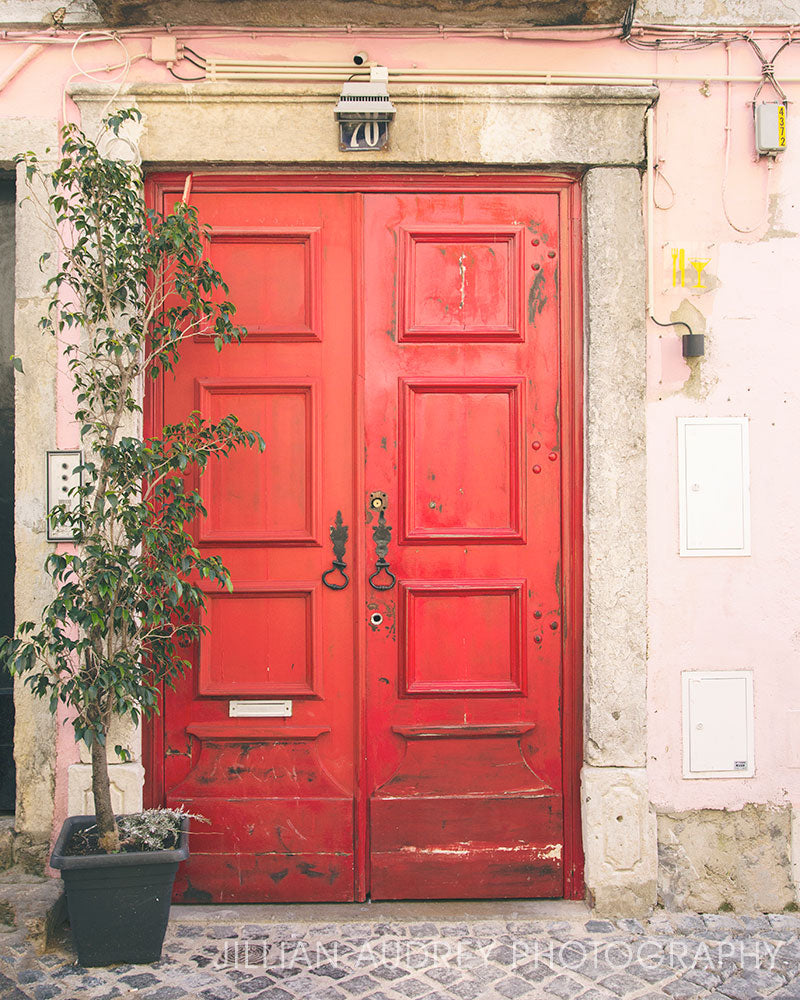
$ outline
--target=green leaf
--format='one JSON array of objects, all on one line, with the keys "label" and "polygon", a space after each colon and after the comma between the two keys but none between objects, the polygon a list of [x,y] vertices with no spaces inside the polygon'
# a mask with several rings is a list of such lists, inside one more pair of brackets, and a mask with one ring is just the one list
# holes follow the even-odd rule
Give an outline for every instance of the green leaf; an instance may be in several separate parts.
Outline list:
[{"label": "green leaf", "polygon": [[19,372],[24,374],[22,361],[20,357],[15,355],[11,355],[10,360],[14,369]]}]

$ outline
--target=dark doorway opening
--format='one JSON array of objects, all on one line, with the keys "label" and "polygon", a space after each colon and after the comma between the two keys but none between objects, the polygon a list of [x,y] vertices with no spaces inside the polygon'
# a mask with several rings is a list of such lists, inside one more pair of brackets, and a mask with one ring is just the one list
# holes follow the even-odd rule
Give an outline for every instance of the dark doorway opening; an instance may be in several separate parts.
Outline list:
[{"label": "dark doorway opening", "polygon": [[[15,184],[13,176],[0,174],[0,635],[10,635],[14,627],[14,584],[15,562],[14,537],[14,374],[10,359],[14,349],[15,255]],[[0,666],[0,812],[13,812],[15,805],[15,767],[13,753],[14,710],[12,677]]]}]

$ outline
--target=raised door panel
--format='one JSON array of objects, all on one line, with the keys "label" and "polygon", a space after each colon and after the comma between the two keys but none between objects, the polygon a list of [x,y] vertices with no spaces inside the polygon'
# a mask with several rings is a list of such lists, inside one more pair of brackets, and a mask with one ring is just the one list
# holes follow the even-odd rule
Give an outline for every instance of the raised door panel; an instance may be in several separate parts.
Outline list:
[{"label": "raised door panel", "polygon": [[316,581],[290,584],[258,584],[238,583],[233,593],[218,590],[206,592],[206,608],[201,613],[201,621],[207,630],[206,638],[201,642],[198,662],[197,691],[200,696],[220,695],[229,698],[278,699],[322,696],[319,606],[321,589]]},{"label": "raised door panel", "polygon": [[203,418],[216,422],[233,412],[242,426],[259,432],[269,447],[258,455],[242,450],[232,453],[222,462],[212,462],[200,479],[200,492],[208,515],[198,523],[198,539],[203,542],[268,542],[272,544],[320,544],[318,517],[321,471],[319,467],[320,428],[319,423],[319,382],[307,379],[271,379],[263,377],[243,379],[197,379],[197,409]]},{"label": "raised door panel", "polygon": [[402,380],[399,389],[401,408],[398,447],[401,466],[400,497],[404,540],[417,542],[524,541],[523,528],[525,497],[525,479],[521,474],[524,388],[522,379],[431,378]]},{"label": "raised door panel", "polygon": [[524,311],[519,291],[523,278],[523,229],[519,226],[464,227],[454,226],[399,228],[400,248],[398,264],[398,282],[401,292],[397,335],[400,342],[463,342],[519,341],[524,338]]},{"label": "raised door panel", "polygon": [[523,694],[527,675],[524,669],[526,604],[525,581],[483,581],[462,579],[454,581],[402,581],[396,598],[399,602],[401,695],[493,696],[502,693]]},{"label": "raised door panel", "polygon": [[237,307],[237,321],[248,329],[251,342],[264,340],[294,342],[305,340],[320,340],[322,333],[322,300],[320,283],[321,253],[321,232],[319,228],[277,227],[216,226],[210,236],[209,260],[226,278],[230,297]]}]

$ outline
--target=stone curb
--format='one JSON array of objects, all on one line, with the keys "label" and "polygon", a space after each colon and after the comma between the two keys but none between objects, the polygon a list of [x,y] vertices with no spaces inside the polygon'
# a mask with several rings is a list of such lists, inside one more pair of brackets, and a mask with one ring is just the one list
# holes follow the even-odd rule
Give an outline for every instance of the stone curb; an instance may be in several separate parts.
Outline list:
[{"label": "stone curb", "polygon": [[66,904],[61,880],[29,874],[17,867],[0,872],[0,920],[4,912],[13,920],[13,924],[0,923],[0,948],[4,942],[28,940],[39,955],[54,943],[56,932],[66,919]]}]

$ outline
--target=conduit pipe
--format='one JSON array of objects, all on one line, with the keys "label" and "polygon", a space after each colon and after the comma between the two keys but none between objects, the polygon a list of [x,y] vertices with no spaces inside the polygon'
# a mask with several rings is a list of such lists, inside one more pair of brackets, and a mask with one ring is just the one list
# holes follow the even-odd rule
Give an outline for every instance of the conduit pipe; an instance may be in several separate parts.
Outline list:
[{"label": "conduit pipe", "polygon": [[2,91],[8,83],[16,77],[23,68],[35,58],[44,49],[45,45],[37,43],[29,45],[21,55],[7,68],[0,75],[0,91]]},{"label": "conduit pipe", "polygon": [[[758,84],[762,79],[761,75],[692,74],[666,74],[605,76],[592,74],[534,71],[474,70],[439,70],[412,68],[389,69],[389,78],[397,83],[528,84],[563,85],[609,85],[648,86],[662,82],[695,83],[741,83]],[[367,72],[369,67],[357,69],[349,65],[334,64],[266,63],[257,60],[243,61],[208,59],[206,63],[207,82],[235,81],[292,80],[342,81]],[[800,84],[800,76],[781,76],[781,84]]]},{"label": "conduit pipe", "polygon": [[648,317],[653,319],[654,301],[655,268],[654,257],[654,135],[654,109],[652,105],[647,111],[645,124],[646,136],[646,197],[645,202],[646,224],[647,284],[647,307]]},{"label": "conduit pipe", "polygon": [[[549,25],[501,28],[452,26],[408,27],[348,24],[313,27],[288,26],[178,25],[165,24],[163,30],[176,37],[192,37],[214,35],[220,37],[235,34],[253,38],[263,36],[295,36],[316,37],[326,35],[341,36],[378,35],[382,37],[437,37],[443,35],[456,35],[513,39],[556,39],[562,36],[590,35],[605,32],[619,38],[621,31],[619,23],[590,25]],[[704,25],[657,24],[637,24],[632,27],[631,36],[639,37],[656,34],[698,38],[721,35],[732,39],[741,38],[744,32],[761,37],[785,38],[786,34],[800,33],[800,22],[782,24]],[[77,28],[59,32],[58,36],[44,34],[36,29],[6,28],[0,31],[0,39],[36,40],[44,43],[71,44],[73,34],[84,29]],[[160,31],[159,25],[114,28],[116,34],[129,37],[150,36]]]},{"label": "conduit pipe", "polygon": [[[424,69],[412,67],[389,68],[389,78],[398,83],[500,83],[578,85],[652,86],[659,83],[761,83],[761,75],[733,75],[729,73],[655,73],[645,76],[637,74],[622,74],[615,76],[605,76],[591,73],[488,69],[472,70],[450,69]],[[304,79],[309,80],[337,80],[348,79],[369,73],[369,65],[357,67],[347,63],[325,62],[280,62],[275,60],[210,58],[206,60],[207,81]],[[781,83],[800,83],[800,76],[781,76]]]},{"label": "conduit pipe", "polygon": [[[390,80],[398,84],[407,83],[501,84],[606,85],[629,86],[642,86],[652,84],[653,77],[578,77],[556,73],[527,74],[497,71],[496,75],[484,75],[473,72],[389,71]],[[300,67],[283,69],[267,68],[260,70],[249,70],[243,67],[234,71],[220,70],[208,64],[206,82],[263,81],[279,81],[294,80],[323,82],[327,81],[342,82],[354,76],[349,70],[339,71],[332,69],[308,70]],[[782,76],[781,83],[793,82]],[[752,82],[757,82],[762,78],[754,77]]]}]

